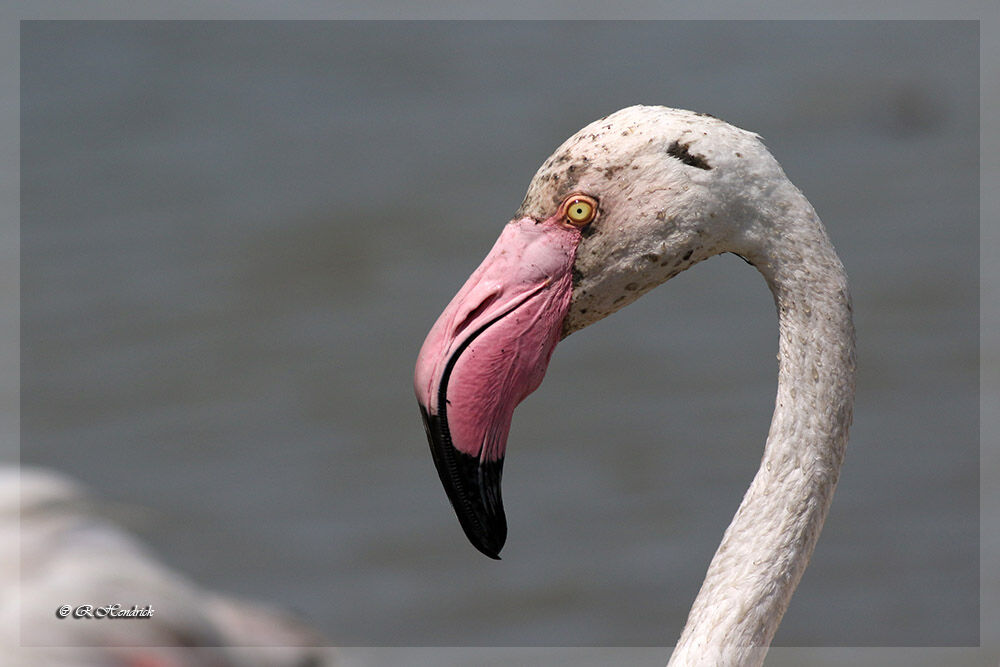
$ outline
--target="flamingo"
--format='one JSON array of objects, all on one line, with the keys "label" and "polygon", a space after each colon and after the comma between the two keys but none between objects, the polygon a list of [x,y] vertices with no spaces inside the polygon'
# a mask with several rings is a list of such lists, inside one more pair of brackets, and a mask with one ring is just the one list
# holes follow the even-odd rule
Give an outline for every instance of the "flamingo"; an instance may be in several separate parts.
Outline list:
[{"label": "flamingo", "polygon": [[[74,481],[50,470],[0,466],[0,617],[0,647],[5,648],[3,665],[32,667],[73,665],[79,667],[333,667],[342,664],[337,650],[323,647],[327,640],[291,614],[268,605],[230,597],[203,588],[161,563],[150,551],[103,515],[104,506]],[[92,617],[76,618],[65,608],[88,604],[96,608],[119,603],[123,608],[148,607],[153,611],[145,618],[114,619],[96,612]]]},{"label": "flamingo", "polygon": [[539,386],[557,341],[618,310],[695,263],[724,252],[737,254],[761,273],[774,296],[779,322],[779,371],[776,403],[760,466],[714,556],[670,660],[670,665],[760,665],[812,554],[833,497],[852,421],[855,374],[854,328],[845,269],[813,207],[788,178],[758,136],[706,114],[657,106],[632,106],[591,123],[564,142],[536,173],[521,206],[485,259],[434,323],[419,353],[414,376],[415,390],[437,471],[468,539],[482,553],[497,560],[508,533],[499,484],[513,408]]}]

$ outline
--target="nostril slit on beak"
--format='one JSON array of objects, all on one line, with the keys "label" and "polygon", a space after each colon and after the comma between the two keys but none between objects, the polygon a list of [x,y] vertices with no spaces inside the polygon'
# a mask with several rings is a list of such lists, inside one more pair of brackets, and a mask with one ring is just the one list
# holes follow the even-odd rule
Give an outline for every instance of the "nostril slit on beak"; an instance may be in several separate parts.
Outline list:
[{"label": "nostril slit on beak", "polygon": [[460,333],[470,326],[474,322],[497,300],[498,296],[495,292],[489,295],[474,308],[467,313],[459,324],[454,330],[456,335]]}]

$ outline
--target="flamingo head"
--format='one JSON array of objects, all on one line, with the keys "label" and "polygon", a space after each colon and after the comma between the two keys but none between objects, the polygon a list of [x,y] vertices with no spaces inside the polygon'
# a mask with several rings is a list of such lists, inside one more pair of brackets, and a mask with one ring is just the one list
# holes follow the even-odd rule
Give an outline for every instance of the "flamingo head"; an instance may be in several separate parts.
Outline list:
[{"label": "flamingo head", "polygon": [[585,127],[561,145],[536,173],[519,210],[504,228],[496,244],[434,324],[419,353],[415,374],[415,389],[436,468],[468,539],[485,555],[497,559],[508,532],[499,488],[506,444],[514,407],[539,386],[556,343],[563,337],[614,312],[696,262],[726,250],[752,256],[758,231],[741,195],[768,178],[762,171],[781,170],[754,135],[703,114],[664,108],[638,106],[624,109]]}]

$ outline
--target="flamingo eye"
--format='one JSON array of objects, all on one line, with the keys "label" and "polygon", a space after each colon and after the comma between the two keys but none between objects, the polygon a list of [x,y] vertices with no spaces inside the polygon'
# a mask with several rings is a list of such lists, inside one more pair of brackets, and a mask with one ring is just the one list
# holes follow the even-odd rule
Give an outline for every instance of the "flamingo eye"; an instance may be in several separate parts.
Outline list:
[{"label": "flamingo eye", "polygon": [[563,204],[564,216],[567,222],[577,227],[581,227],[591,222],[596,216],[598,208],[597,201],[591,197],[577,194],[579,195],[573,195],[566,199]]}]

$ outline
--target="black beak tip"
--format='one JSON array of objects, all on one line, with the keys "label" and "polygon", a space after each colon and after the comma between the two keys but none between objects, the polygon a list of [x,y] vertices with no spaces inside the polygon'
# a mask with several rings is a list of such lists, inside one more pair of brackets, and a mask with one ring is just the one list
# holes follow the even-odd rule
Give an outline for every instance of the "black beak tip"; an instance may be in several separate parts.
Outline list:
[{"label": "black beak tip", "polygon": [[467,537],[475,548],[491,559],[500,560],[499,554],[507,538],[507,525],[501,497],[501,482],[503,459],[482,462],[477,458],[459,451],[452,443],[446,417],[432,414],[421,403],[420,408],[434,462],[445,490]]},{"label": "black beak tip", "polygon": [[[491,559],[500,560],[499,554],[505,543],[507,535],[507,524],[500,494],[499,477],[502,460],[487,464],[480,464],[471,457],[466,457],[468,477],[454,487],[446,483],[445,487],[465,535],[476,549]],[[458,452],[459,457],[465,456]]]},{"label": "black beak tip", "polygon": [[507,530],[505,518],[501,513],[498,520],[485,530],[480,526],[472,524],[472,522],[460,521],[468,539],[477,550],[488,557],[495,560],[501,560],[499,554],[505,543]]},{"label": "black beak tip", "polygon": [[501,557],[497,554],[492,554],[485,551],[482,551],[482,553],[492,559],[497,561],[501,560]]}]

